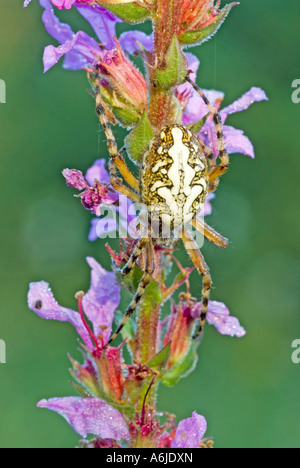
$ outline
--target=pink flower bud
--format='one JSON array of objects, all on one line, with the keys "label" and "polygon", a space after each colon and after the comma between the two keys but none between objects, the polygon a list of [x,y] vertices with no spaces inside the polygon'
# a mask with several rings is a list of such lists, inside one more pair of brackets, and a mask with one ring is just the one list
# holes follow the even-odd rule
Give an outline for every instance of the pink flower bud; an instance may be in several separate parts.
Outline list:
[{"label": "pink flower bud", "polygon": [[117,46],[116,48],[105,53],[102,60],[99,63],[99,68],[101,73],[117,92],[138,110],[142,111],[146,108],[148,100],[147,88],[147,84],[145,79],[138,69],[134,65],[122,52],[119,42],[115,39]]}]

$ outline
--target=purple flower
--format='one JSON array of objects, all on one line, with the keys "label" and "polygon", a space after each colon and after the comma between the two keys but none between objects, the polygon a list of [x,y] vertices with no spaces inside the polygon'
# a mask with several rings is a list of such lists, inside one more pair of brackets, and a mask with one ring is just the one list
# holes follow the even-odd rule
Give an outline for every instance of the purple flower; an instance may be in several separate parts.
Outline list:
[{"label": "purple flower", "polygon": [[136,30],[132,30],[122,33],[119,39],[119,43],[124,51],[131,55],[139,54],[145,50],[148,52],[153,52],[153,40],[154,42],[153,34],[148,35],[143,32]]},{"label": "purple flower", "polygon": [[54,411],[63,417],[72,427],[77,433],[86,438],[88,434],[92,434],[104,439],[112,439],[118,441],[122,439],[129,440],[129,431],[125,420],[119,411],[107,404],[104,400],[96,398],[64,397],[66,398],[54,398],[40,401],[37,406],[40,408],[45,408]]},{"label": "purple flower", "polygon": [[116,278],[114,273],[108,272],[92,257],[88,257],[87,261],[91,269],[91,283],[90,288],[83,298],[83,306],[86,315],[93,325],[95,335],[97,336],[104,331],[107,339],[110,337],[113,322],[114,314],[120,302],[120,287],[117,283]]},{"label": "purple flower", "polygon": [[54,6],[55,5],[57,8],[62,9],[70,9],[72,6],[76,1],[77,0],[51,0]]},{"label": "purple flower", "polygon": [[[209,114],[209,110],[201,97],[188,82],[177,88],[176,94],[184,110],[183,119],[183,125],[189,125],[199,121]],[[242,153],[254,158],[254,151],[253,146],[249,139],[245,136],[243,131],[224,125],[224,135],[226,148],[229,154],[236,153]],[[230,114],[242,111],[247,109],[255,102],[259,102],[268,99],[264,91],[259,88],[253,87],[242,97],[226,108],[220,111],[223,125]],[[200,131],[199,136],[205,143],[211,147],[216,157],[218,156],[218,150],[216,130],[211,116]],[[214,90],[203,90],[208,99],[215,108],[219,109],[224,97],[224,93]],[[191,54],[186,54],[188,59],[189,67],[191,74],[191,79],[195,82],[198,68],[200,64],[199,60]]]},{"label": "purple flower", "polygon": [[101,43],[107,50],[113,49],[115,45],[114,37],[116,36],[116,23],[122,23],[122,20],[118,18],[104,7],[100,5],[92,5],[84,4],[76,2],[75,6],[79,12],[90,24],[95,32]]},{"label": "purple flower", "polygon": [[[99,46],[98,42],[83,31],[80,31],[75,34],[69,25],[62,23],[56,16],[49,0],[40,0],[40,4],[45,10],[42,17],[47,32],[55,38],[61,45],[57,47],[50,45],[45,48],[43,59],[45,73],[59,61],[61,57],[65,56],[64,67],[73,70],[77,70],[87,66],[91,66],[97,58],[99,59],[103,53]],[[88,5],[76,4],[78,10],[85,19],[92,25],[99,40],[108,50],[114,46],[113,38],[115,35],[115,27],[117,22],[121,22],[115,16],[100,5]]]},{"label": "purple flower", "polygon": [[219,333],[223,335],[235,336],[239,338],[245,336],[246,332],[244,328],[240,324],[237,318],[230,316],[230,313],[225,304],[218,302],[214,301],[210,301],[209,304],[207,316],[207,321],[210,325],[214,325]]},{"label": "purple flower", "polygon": [[[86,315],[93,325],[94,333],[97,337],[101,334],[106,341],[110,337],[114,314],[120,302],[120,288],[116,283],[116,279],[114,274],[105,270],[92,258],[87,258],[87,261],[92,270],[91,277],[91,285],[89,291],[83,298],[83,307]],[[48,283],[42,282],[31,283],[28,295],[28,307],[42,318],[50,320],[56,320],[62,322],[68,322],[72,324],[88,349],[94,352],[94,346],[87,330],[82,321],[79,313],[70,309],[60,306],[55,299]]]},{"label": "purple flower", "polygon": [[[234,128],[230,126],[224,125],[224,135],[226,148],[229,154],[236,153],[241,153],[253,158],[255,157],[253,145],[249,139],[245,136],[243,131]],[[263,90],[253,87],[239,99],[226,108],[220,111],[223,124],[224,124],[228,116],[233,113],[240,112],[247,109],[255,102],[259,102],[268,99]],[[215,127],[212,121],[208,120],[202,129],[200,135],[211,147],[216,157],[218,156],[217,136]],[[217,102],[214,103],[218,106]]]},{"label": "purple flower", "polygon": [[66,169],[62,172],[66,180],[67,186],[84,191],[79,195],[83,205],[86,209],[91,211],[99,217],[101,214],[101,205],[105,204],[107,205],[111,205],[117,202],[119,198],[119,196],[110,185],[108,173],[105,168],[105,159],[96,160],[94,164],[87,172],[85,177],[85,179],[81,171],[74,169]]},{"label": "purple flower", "polygon": [[[214,301],[210,301],[208,306],[207,321],[210,325],[214,325],[219,333],[223,335],[235,336],[239,338],[243,337],[246,333],[245,329],[241,326],[237,318],[231,316],[229,311],[225,304],[220,302]],[[200,301],[193,310],[192,314],[194,318],[199,318],[200,316],[202,304]]]},{"label": "purple flower", "polygon": [[204,417],[193,411],[192,417],[181,421],[178,426],[175,436],[174,440],[172,441],[171,448],[198,448],[201,441],[207,429],[207,423]]}]

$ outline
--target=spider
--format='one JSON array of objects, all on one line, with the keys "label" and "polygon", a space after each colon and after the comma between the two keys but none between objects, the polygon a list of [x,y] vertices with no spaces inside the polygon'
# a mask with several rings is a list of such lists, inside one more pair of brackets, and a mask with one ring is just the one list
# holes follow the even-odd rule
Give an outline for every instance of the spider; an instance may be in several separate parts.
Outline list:
[{"label": "spider", "polygon": [[[111,184],[116,190],[135,202],[144,204],[158,222],[159,228],[157,235],[144,235],[139,238],[127,263],[120,271],[124,274],[129,274],[141,256],[145,258],[143,275],[134,297],[127,310],[122,322],[104,347],[104,350],[114,341],[138,306],[147,287],[151,281],[155,266],[155,246],[173,246],[177,242],[171,236],[176,231],[182,240],[186,250],[203,280],[202,299],[202,307],[199,327],[194,337],[195,339],[201,335],[206,321],[212,281],[209,269],[201,252],[193,236],[184,226],[189,223],[206,238],[221,248],[227,247],[229,241],[204,222],[201,221],[195,216],[202,211],[207,194],[216,190],[219,182],[219,177],[227,171],[229,166],[229,157],[225,147],[222,122],[219,114],[200,89],[187,75],[186,79],[200,95],[212,115],[216,129],[220,162],[218,166],[211,149],[185,126],[177,124],[166,125],[152,140],[143,158],[139,180],[130,172],[118,148],[107,116],[109,112],[102,98],[100,90],[100,74],[96,66],[95,86],[96,111],[106,136],[110,159]],[[170,226],[171,238],[164,238],[161,233],[166,223]],[[127,185],[116,175],[118,169]]]}]

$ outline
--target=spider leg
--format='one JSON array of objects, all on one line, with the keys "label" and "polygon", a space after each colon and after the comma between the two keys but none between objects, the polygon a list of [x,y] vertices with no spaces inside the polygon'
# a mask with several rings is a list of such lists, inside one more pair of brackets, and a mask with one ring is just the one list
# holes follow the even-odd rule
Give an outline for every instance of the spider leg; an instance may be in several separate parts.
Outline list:
[{"label": "spider leg", "polygon": [[203,141],[198,137],[199,144],[209,164],[209,168],[210,170],[216,167],[216,160],[214,155],[211,149],[206,145],[205,145]]},{"label": "spider leg", "polygon": [[202,300],[202,305],[200,319],[200,324],[198,330],[193,338],[195,339],[200,336],[203,330],[206,320],[207,313],[208,309],[208,305],[210,297],[210,292],[212,284],[212,281],[208,266],[207,265],[202,254],[199,249],[196,242],[191,235],[187,231],[183,230],[182,233],[182,239],[185,247],[192,261],[203,279]]},{"label": "spider leg", "polygon": [[206,105],[213,116],[213,120],[216,128],[218,148],[219,150],[219,155],[221,162],[218,166],[212,169],[209,174],[209,181],[212,182],[216,179],[222,175],[228,170],[229,164],[229,157],[225,147],[223,127],[222,120],[220,115],[217,111],[212,105],[207,98],[200,88],[187,76],[186,79],[193,87],[196,91],[201,97]]},{"label": "spider leg", "polygon": [[[112,336],[103,349],[106,349],[116,338],[122,330],[126,324],[128,320],[137,308],[146,289],[152,279],[153,268],[153,264],[152,259],[146,259],[146,271],[143,276],[139,285],[136,293],[134,298],[130,304],[122,321],[116,331]],[[149,240],[146,240],[145,244],[145,239],[141,239],[141,241],[137,245],[134,253],[128,263],[123,270],[124,273],[128,274],[133,267],[138,257],[138,251],[140,255],[143,249],[143,248],[147,248],[147,253],[150,252]],[[129,270],[124,271],[127,267]],[[153,246],[151,250],[153,252]]]},{"label": "spider leg", "polygon": [[136,203],[140,203],[141,199],[139,195],[123,184],[122,179],[118,178],[116,174],[116,166],[113,160],[110,164],[109,166],[110,170],[110,182],[113,188],[117,191],[131,200]]},{"label": "spider leg", "polygon": [[217,245],[218,247],[225,248],[228,246],[228,240],[204,222],[200,221],[196,216],[191,222],[191,223],[195,229],[196,229],[202,234],[210,241]]},{"label": "spider leg", "polygon": [[135,265],[138,259],[146,247],[147,243],[149,242],[148,239],[143,238],[141,239],[140,239],[136,245],[130,258],[126,265],[121,269],[122,274],[128,275],[131,272]]},{"label": "spider leg", "polygon": [[212,182],[209,182],[209,186],[208,191],[210,193],[216,191],[217,187],[218,188],[220,181],[221,180],[217,179]]},{"label": "spider leg", "polygon": [[101,95],[100,88],[100,81],[99,68],[100,67],[96,66],[95,92],[96,102],[96,111],[99,117],[100,122],[102,126],[106,136],[109,153],[111,158],[125,180],[134,190],[139,191],[139,182],[133,175],[130,171],[121,155],[119,154],[116,141],[113,133],[109,124],[105,109]]}]

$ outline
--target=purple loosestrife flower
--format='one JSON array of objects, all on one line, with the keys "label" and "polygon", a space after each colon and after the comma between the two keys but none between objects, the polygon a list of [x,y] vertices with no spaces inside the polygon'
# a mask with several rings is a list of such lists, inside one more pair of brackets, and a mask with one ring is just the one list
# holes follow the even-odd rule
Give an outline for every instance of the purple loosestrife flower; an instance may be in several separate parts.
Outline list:
[{"label": "purple loosestrife flower", "polygon": [[62,173],[66,180],[67,186],[74,188],[78,190],[83,190],[83,192],[79,195],[83,205],[86,209],[91,211],[99,217],[101,214],[101,204],[111,205],[117,202],[119,198],[119,196],[110,185],[109,176],[105,168],[105,162],[104,158],[99,160],[95,161],[94,165],[87,171],[85,179],[81,171],[74,169],[65,169]]},{"label": "purple loosestrife flower", "polygon": [[207,429],[207,423],[204,417],[193,411],[192,417],[181,421],[178,426],[176,432],[175,437],[171,444],[171,448],[198,448],[205,433]]},{"label": "purple loosestrife flower", "polygon": [[[120,302],[120,288],[116,283],[116,279],[114,274],[103,269],[99,263],[93,258],[87,258],[87,262],[91,268],[91,285],[89,290],[83,298],[83,308],[86,316],[91,322],[93,326],[94,334],[98,339],[99,335],[105,343],[110,337],[115,312]],[[95,348],[90,336],[78,312],[66,308],[59,305],[56,301],[49,287],[49,283],[41,282],[31,283],[28,295],[28,304],[29,308],[39,315],[41,318],[71,323],[73,325],[89,351],[93,352]]]},{"label": "purple loosestrife flower", "polygon": [[246,332],[244,328],[240,324],[237,318],[230,316],[230,313],[225,304],[218,302],[214,301],[210,301],[208,309],[207,321],[210,325],[214,325],[219,333],[223,335],[235,336],[239,338],[245,336]]},{"label": "purple loosestrife flower", "polygon": [[129,440],[129,431],[125,420],[119,411],[114,408],[101,399],[94,398],[66,397],[64,398],[54,398],[40,401],[37,406],[40,408],[45,408],[53,411],[64,417],[66,421],[70,424],[75,431],[83,437],[86,438],[88,434],[92,434],[103,439],[110,439],[118,441],[122,439]]},{"label": "purple loosestrife flower", "polygon": [[[184,125],[188,125],[201,120],[208,115],[209,110],[198,93],[192,87],[189,83],[178,88],[177,95],[184,109],[183,120]],[[247,155],[254,158],[254,150],[251,141],[245,136],[243,131],[234,128],[230,126],[224,125],[224,134],[226,148],[229,154],[240,153]],[[229,106],[220,111],[223,124],[225,123],[229,115],[238,112],[248,109],[254,102],[259,102],[268,99],[264,91],[259,88],[253,87],[239,99]],[[216,130],[211,117],[210,116],[199,133],[199,137],[207,144],[211,147],[216,157],[218,156],[218,150]],[[219,109],[224,97],[224,93],[213,90],[203,90],[208,99],[215,108]],[[189,54],[189,66],[194,74],[197,69],[197,59],[192,60],[192,54]],[[198,67],[200,63],[198,60]]]},{"label": "purple loosestrife flower", "polygon": [[[228,335],[228,336],[241,338],[241,337],[245,336],[246,332],[244,328],[240,324],[237,318],[231,316],[229,311],[225,304],[220,302],[214,301],[210,301],[208,306],[207,321],[210,325],[214,325],[219,333],[223,335]],[[201,312],[202,305],[200,301],[192,310],[191,308],[191,313],[194,319],[199,319]]]},{"label": "purple loosestrife flower", "polygon": [[[82,69],[84,67],[91,66],[95,60],[99,59],[103,53],[98,42],[83,31],[80,31],[75,34],[69,25],[62,23],[56,16],[49,0],[40,0],[40,4],[45,10],[42,17],[47,32],[55,38],[61,45],[57,47],[50,45],[45,48],[43,59],[45,73],[59,61],[61,57],[65,56],[64,64],[64,68],[74,70]],[[105,48],[110,49],[114,46],[113,38],[115,35],[115,30],[116,22],[122,22],[100,5],[78,5],[76,4],[78,11],[92,26],[100,42]]]},{"label": "purple loosestrife flower", "polygon": [[[103,214],[101,209],[105,204],[107,209],[110,208],[108,215],[100,219],[96,218],[92,220],[89,236],[89,240],[94,241],[99,238],[106,237],[120,229],[121,237],[126,238],[128,235],[136,239],[137,233],[135,228],[136,210],[133,202],[117,192],[111,187],[109,175],[105,167],[106,162],[105,159],[99,159],[88,169],[85,178],[80,170],[72,169],[66,169],[62,172],[66,180],[67,186],[74,188],[83,192],[79,195],[85,208],[91,211],[99,217]],[[119,224],[117,220],[117,214],[119,217]],[[207,207],[209,211],[209,205]]]}]

